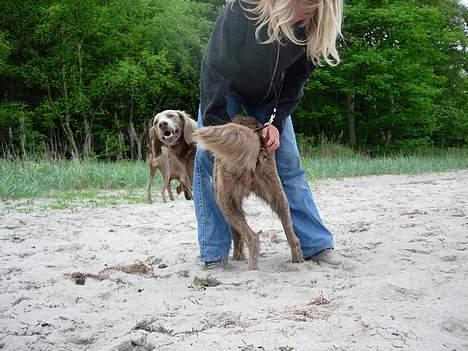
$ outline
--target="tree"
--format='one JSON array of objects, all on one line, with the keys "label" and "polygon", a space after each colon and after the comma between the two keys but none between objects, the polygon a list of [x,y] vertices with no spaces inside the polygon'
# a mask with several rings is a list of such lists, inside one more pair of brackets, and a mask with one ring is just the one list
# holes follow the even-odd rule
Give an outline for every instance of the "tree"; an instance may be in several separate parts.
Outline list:
[{"label": "tree", "polygon": [[[37,143],[52,157],[144,158],[148,126],[155,113],[168,108],[183,109],[195,116],[198,109],[199,69],[210,32],[225,0],[105,0],[24,0],[3,2],[0,20],[0,144],[12,146],[0,148],[0,157],[20,156],[38,149],[30,143]],[[337,67],[319,67],[306,87],[305,96],[296,113],[297,130],[306,134],[347,135],[346,139],[353,146],[373,149],[404,148],[433,143],[440,145],[464,145],[468,142],[467,103],[466,31],[467,9],[458,5],[456,0],[350,0],[346,5],[344,30],[345,40],[340,43],[343,62]]]},{"label": "tree", "polygon": [[[5,88],[6,102],[15,101],[24,102],[29,110],[34,111],[36,123],[32,127],[42,133],[57,135],[65,141],[67,153],[74,159],[104,153],[107,149],[105,140],[117,140],[121,143],[130,143],[130,148],[118,146],[120,151],[129,150],[129,157],[143,158],[143,145],[148,123],[155,112],[165,108],[176,108],[185,109],[192,113],[197,111],[198,69],[211,24],[206,18],[210,10],[209,5],[187,0],[164,1],[160,0],[113,0],[104,2],[96,0],[80,0],[52,1],[41,0],[36,2],[24,1],[21,6],[11,2],[5,8],[5,14],[0,21],[0,27],[12,41],[13,51],[6,63],[8,74],[0,76],[0,81]],[[3,37],[0,36],[0,61],[2,57]],[[181,21],[173,20],[183,17]]]},{"label": "tree", "polygon": [[[434,134],[440,127],[440,120],[437,112],[447,79],[447,71],[439,69],[453,64],[451,53],[454,44],[463,39],[463,30],[459,23],[453,23],[452,18],[439,7],[431,6],[414,1],[378,1],[356,0],[347,4],[344,28],[345,41],[341,43],[342,64],[336,67],[319,67],[307,87],[306,96],[299,112],[300,116],[313,126],[316,132],[323,130],[337,134],[348,128],[349,141],[352,145],[359,144],[375,145],[409,141],[413,145],[428,143]],[[355,134],[357,139],[353,140]]]}]

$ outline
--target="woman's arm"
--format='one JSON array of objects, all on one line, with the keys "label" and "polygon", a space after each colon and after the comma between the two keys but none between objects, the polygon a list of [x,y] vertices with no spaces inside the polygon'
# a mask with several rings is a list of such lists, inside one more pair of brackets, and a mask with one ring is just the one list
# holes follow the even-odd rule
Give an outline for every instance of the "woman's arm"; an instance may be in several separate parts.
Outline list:
[{"label": "woman's arm", "polygon": [[[305,53],[303,54],[285,71],[285,73],[278,101],[276,116],[272,124],[281,132],[285,118],[292,114],[293,111],[299,102],[303,95],[303,88],[306,82],[315,68],[311,61],[309,61]],[[266,120],[269,119],[273,111],[274,105],[267,112]]]},{"label": "woman's arm", "polygon": [[200,82],[200,88],[201,112],[204,125],[215,125],[227,123],[231,120],[227,113],[225,96],[235,71],[235,58],[245,39],[248,24],[248,20],[238,2],[233,5],[225,5],[215,24],[202,64]]}]

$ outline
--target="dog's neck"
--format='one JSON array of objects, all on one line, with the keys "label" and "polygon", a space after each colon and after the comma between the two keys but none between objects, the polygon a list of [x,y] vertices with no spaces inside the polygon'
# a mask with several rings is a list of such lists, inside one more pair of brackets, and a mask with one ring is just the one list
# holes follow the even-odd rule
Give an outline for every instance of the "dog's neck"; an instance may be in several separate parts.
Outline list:
[{"label": "dog's neck", "polygon": [[190,145],[189,145],[184,141],[178,143],[177,144],[168,146],[168,147],[176,157],[180,159],[184,159],[186,157],[185,156],[190,149]]},{"label": "dog's neck", "polygon": [[171,151],[178,160],[182,163],[186,165],[188,176],[191,182],[193,175],[193,171],[196,148],[194,144],[188,144],[184,141],[175,145],[169,146]]}]

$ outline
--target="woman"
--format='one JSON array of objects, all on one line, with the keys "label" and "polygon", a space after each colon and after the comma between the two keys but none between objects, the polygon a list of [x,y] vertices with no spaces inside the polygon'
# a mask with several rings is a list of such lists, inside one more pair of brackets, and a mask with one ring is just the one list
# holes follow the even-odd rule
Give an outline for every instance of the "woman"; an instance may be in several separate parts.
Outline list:
[{"label": "woman", "polygon": [[[198,120],[198,127],[228,123],[234,115],[244,110],[247,115],[253,116],[266,127],[261,132],[270,150],[275,151],[278,171],[289,203],[294,230],[300,241],[304,258],[336,265],[340,263],[333,253],[333,237],[329,230],[324,226],[317,209],[301,163],[291,119],[291,114],[303,95],[303,87],[315,66],[324,61],[331,65],[338,64],[339,58],[335,44],[341,29],[343,0],[227,0],[228,4],[223,9],[217,20],[206,50],[201,69],[200,90],[201,99]],[[201,259],[208,268],[227,261],[231,244],[231,232],[214,199],[212,180],[213,159],[207,151],[198,149],[195,159],[193,186]]]}]

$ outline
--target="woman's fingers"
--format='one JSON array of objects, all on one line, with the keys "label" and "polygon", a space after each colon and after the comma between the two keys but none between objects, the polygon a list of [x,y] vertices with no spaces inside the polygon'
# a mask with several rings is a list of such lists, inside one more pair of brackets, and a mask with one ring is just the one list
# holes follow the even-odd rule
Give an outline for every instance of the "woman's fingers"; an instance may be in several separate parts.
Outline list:
[{"label": "woman's fingers", "polygon": [[263,138],[265,139],[268,150],[272,152],[279,148],[280,144],[280,140],[279,133],[278,129],[274,126],[272,125],[268,125],[262,132]]}]

